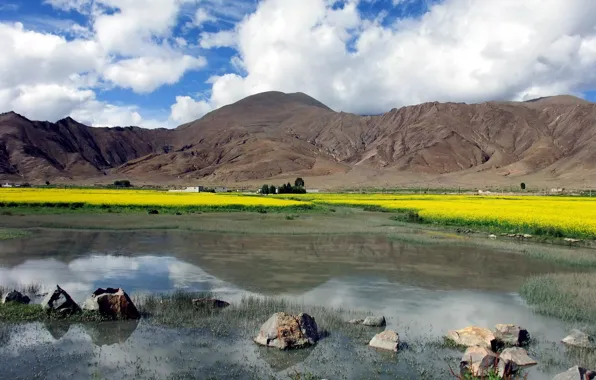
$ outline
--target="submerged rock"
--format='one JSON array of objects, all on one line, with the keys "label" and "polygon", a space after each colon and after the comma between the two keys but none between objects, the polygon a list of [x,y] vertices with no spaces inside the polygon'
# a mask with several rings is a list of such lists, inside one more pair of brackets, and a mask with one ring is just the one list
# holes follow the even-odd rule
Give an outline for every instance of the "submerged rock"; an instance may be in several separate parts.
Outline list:
[{"label": "submerged rock", "polygon": [[494,352],[486,347],[474,346],[468,348],[462,357],[460,364],[460,373],[463,378],[467,378],[470,374],[475,377],[481,377],[488,376],[490,372],[498,373],[499,377],[502,378],[509,376],[517,370],[517,366],[512,362],[503,358],[501,358]]},{"label": "submerged rock", "polygon": [[84,310],[99,312],[101,315],[109,317],[113,319],[139,319],[140,315],[136,307],[126,292],[120,288],[106,288],[108,289],[99,288],[93,293],[91,297],[87,299],[83,305]]},{"label": "submerged rock", "polygon": [[501,341],[506,345],[513,346],[521,346],[527,344],[530,340],[530,336],[529,332],[525,329],[521,327],[511,324],[496,324],[494,334],[497,339]]},{"label": "submerged rock", "polygon": [[195,306],[200,307],[222,308],[224,308],[230,306],[228,302],[216,299],[210,298],[200,298],[198,299],[193,299],[192,302]]},{"label": "submerged rock", "polygon": [[562,342],[567,345],[580,348],[596,348],[596,343],[594,338],[583,332],[577,329],[573,329],[568,336],[562,339]]},{"label": "submerged rock", "polygon": [[291,315],[284,312],[273,314],[262,326],[257,337],[253,340],[258,344],[270,347],[276,347],[280,349],[287,349],[307,347],[314,344],[319,340],[318,329],[315,319],[307,314],[302,313],[297,316]]},{"label": "submerged rock", "polygon": [[516,364],[517,366],[522,367],[529,366],[537,364],[537,362],[529,356],[527,351],[520,347],[513,347],[511,348],[507,348],[502,351],[499,357],[504,360],[509,360]]},{"label": "submerged rock", "polygon": [[366,326],[375,327],[382,327],[386,325],[386,321],[384,316],[368,316],[363,320],[362,325]]},{"label": "submerged rock", "polygon": [[374,336],[369,343],[370,348],[371,347],[398,352],[399,343],[399,336],[395,331],[391,330],[386,330]]},{"label": "submerged rock", "polygon": [[587,370],[587,369],[577,366],[571,368],[565,372],[559,374],[554,377],[553,380],[592,380],[596,378],[596,372]]},{"label": "submerged rock", "polygon": [[475,326],[469,326],[459,330],[452,330],[447,333],[446,337],[456,343],[456,344],[468,347],[478,346],[487,348],[495,351],[499,345],[499,343],[492,331],[488,329]]},{"label": "submerged rock", "polygon": [[21,304],[29,304],[31,300],[30,299],[29,297],[15,290],[5,293],[2,297],[2,304],[7,304],[5,303],[11,302]]},{"label": "submerged rock", "polygon": [[70,295],[59,286],[57,285],[55,291],[48,293],[42,302],[41,305],[44,310],[56,312],[63,315],[68,315],[77,313],[81,312],[81,308],[79,306],[70,296]]}]

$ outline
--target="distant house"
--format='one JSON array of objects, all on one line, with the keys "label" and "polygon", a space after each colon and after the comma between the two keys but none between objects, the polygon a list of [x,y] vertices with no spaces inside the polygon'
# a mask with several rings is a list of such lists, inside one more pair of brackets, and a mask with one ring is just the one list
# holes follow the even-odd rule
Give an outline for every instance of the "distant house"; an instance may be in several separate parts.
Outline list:
[{"label": "distant house", "polygon": [[1,187],[4,188],[12,188],[13,186],[12,184],[6,183],[4,185],[3,183]]},{"label": "distant house", "polygon": [[214,189],[216,193],[223,193],[228,192],[228,191],[227,187],[215,187]]},{"label": "distant house", "polygon": [[168,190],[171,192],[183,192],[194,193],[194,192],[198,193],[204,191],[204,187],[202,186],[195,186],[193,187],[187,187],[184,189],[178,189]]},{"label": "distant house", "polygon": [[309,193],[318,193],[321,191],[318,189],[306,189],[306,192]]},{"label": "distant house", "polygon": [[550,191],[551,194],[559,194],[563,193],[565,189],[563,188],[551,188]]}]

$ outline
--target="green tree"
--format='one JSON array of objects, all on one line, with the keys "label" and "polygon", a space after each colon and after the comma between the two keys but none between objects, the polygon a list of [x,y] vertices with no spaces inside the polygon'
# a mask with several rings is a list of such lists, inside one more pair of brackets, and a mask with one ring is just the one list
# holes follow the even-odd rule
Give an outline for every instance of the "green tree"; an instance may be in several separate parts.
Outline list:
[{"label": "green tree", "polygon": [[132,186],[130,181],[128,180],[116,180],[118,181],[114,181],[113,185],[116,187],[125,187],[127,188]]},{"label": "green tree", "polygon": [[303,179],[301,177],[297,177],[299,178],[296,178],[295,183],[294,182],[295,187],[299,187],[300,188],[305,187],[305,183]]},{"label": "green tree", "polygon": [[526,185],[523,181],[520,185],[522,191],[525,190],[526,190]]},{"label": "green tree", "polygon": [[269,194],[269,186],[265,184],[265,185],[262,186],[261,190],[261,194],[265,195]]},{"label": "green tree", "polygon": [[269,188],[269,193],[272,194],[276,194],[276,187],[273,185],[272,184]]}]

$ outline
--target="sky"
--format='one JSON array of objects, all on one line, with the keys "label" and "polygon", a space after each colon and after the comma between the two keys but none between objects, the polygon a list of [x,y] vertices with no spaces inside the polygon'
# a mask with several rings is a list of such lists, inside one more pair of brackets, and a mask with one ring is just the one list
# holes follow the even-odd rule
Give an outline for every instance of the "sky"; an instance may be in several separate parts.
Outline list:
[{"label": "sky", "polygon": [[431,101],[478,102],[493,100],[525,100],[543,96],[570,94],[596,101],[596,0],[171,0],[0,0],[0,112],[15,111],[31,119],[55,121],[68,116],[92,126],[133,126],[170,128],[197,119],[210,111],[262,91],[305,92],[336,110],[361,114],[378,114],[394,108]]}]

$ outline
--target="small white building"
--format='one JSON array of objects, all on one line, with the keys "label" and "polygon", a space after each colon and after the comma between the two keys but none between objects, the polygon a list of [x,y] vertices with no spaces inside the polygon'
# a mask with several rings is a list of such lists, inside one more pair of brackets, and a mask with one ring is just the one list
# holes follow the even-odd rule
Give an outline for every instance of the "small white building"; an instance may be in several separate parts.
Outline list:
[{"label": "small white building", "polygon": [[12,184],[6,183],[4,185],[3,183],[1,187],[4,188],[12,188],[13,186]]},{"label": "small white building", "polygon": [[168,190],[171,192],[176,192],[197,193],[198,193],[204,190],[203,186],[195,186],[193,187],[187,187],[184,189],[180,189]]},{"label": "small white building", "polygon": [[227,187],[215,187],[215,189],[214,189],[216,193],[223,193],[228,192],[228,191]]}]

